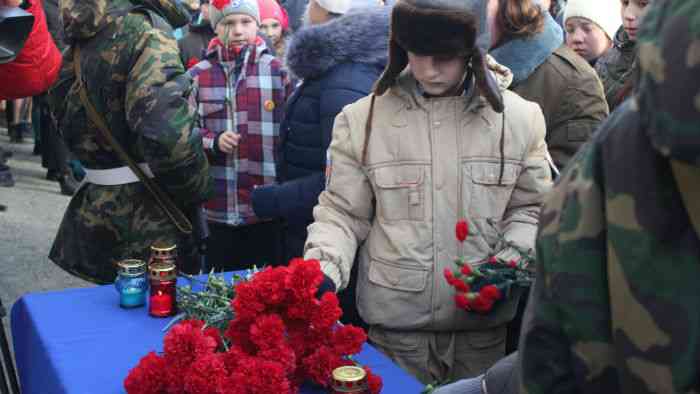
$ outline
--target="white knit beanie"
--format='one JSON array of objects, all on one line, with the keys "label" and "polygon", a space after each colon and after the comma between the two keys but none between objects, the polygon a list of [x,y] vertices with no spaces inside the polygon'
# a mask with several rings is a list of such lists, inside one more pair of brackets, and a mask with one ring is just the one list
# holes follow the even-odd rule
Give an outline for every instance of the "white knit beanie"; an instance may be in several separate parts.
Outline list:
[{"label": "white knit beanie", "polygon": [[352,0],[315,0],[322,8],[331,13],[340,14],[344,14],[351,8],[352,4]]},{"label": "white knit beanie", "polygon": [[258,25],[261,23],[258,2],[257,0],[214,0],[210,2],[209,13],[209,17],[212,28],[216,31],[216,25],[225,17],[232,14],[243,14],[248,15],[255,19]]},{"label": "white knit beanie", "polygon": [[599,26],[608,36],[612,41],[622,23],[620,7],[616,6],[612,6],[610,0],[568,0],[565,10],[564,19],[564,24],[570,17],[582,17],[590,20]]}]

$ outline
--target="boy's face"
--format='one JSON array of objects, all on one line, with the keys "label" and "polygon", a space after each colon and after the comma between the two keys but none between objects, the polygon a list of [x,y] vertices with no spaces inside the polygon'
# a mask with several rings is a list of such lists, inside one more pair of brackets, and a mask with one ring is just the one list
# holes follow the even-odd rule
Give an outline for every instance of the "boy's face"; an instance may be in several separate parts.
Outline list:
[{"label": "boy's face", "polygon": [[621,0],[621,10],[624,28],[630,40],[636,43],[638,30],[641,24],[642,19],[648,9],[648,5],[652,2],[649,0]]},{"label": "boy's face", "polygon": [[573,50],[589,62],[598,58],[612,46],[612,42],[601,28],[589,19],[580,17],[569,17],[565,23],[566,37],[566,45]]},{"label": "boy's face", "polygon": [[456,95],[461,94],[460,89],[464,80],[466,69],[466,62],[464,58],[460,56],[427,56],[419,55],[409,51],[408,54],[409,65],[414,78],[418,81],[425,92],[430,95],[436,97]]},{"label": "boy's face", "polygon": [[272,18],[262,20],[261,29],[266,36],[270,38],[273,43],[277,43],[280,39],[282,35],[282,26],[280,22],[276,19]]},{"label": "boy's face", "polygon": [[223,42],[238,48],[248,44],[254,44],[258,30],[258,26],[256,20],[251,16],[243,14],[231,14],[222,19],[216,26],[216,33],[218,38]]}]

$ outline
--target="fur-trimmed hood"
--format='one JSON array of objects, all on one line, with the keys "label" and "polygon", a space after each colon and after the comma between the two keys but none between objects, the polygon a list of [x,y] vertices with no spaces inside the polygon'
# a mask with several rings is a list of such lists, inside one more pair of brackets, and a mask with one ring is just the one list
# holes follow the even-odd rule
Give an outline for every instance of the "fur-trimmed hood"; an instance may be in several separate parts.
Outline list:
[{"label": "fur-trimmed hood", "polygon": [[383,68],[387,64],[390,18],[391,7],[376,7],[353,10],[346,14],[321,25],[305,27],[292,36],[287,50],[285,62],[287,67],[296,77],[305,79],[318,77],[337,65],[351,62],[375,65],[379,68]]}]

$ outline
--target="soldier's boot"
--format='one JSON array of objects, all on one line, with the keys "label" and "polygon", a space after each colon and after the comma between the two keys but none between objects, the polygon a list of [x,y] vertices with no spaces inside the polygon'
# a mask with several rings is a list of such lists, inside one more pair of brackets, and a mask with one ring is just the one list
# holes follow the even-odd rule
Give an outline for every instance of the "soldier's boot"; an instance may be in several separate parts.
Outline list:
[{"label": "soldier's boot", "polygon": [[67,171],[60,177],[59,182],[61,194],[68,196],[73,196],[77,190],[79,186],[79,182],[75,179],[71,171]]}]

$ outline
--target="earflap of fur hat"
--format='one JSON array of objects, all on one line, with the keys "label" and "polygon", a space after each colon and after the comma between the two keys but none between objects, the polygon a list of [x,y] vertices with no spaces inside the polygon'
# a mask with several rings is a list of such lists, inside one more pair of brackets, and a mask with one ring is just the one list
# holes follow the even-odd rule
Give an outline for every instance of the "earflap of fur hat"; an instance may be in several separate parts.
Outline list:
[{"label": "earflap of fur hat", "polygon": [[486,56],[481,48],[475,48],[471,61],[475,79],[476,86],[480,93],[490,104],[495,112],[502,113],[504,110],[503,96],[495,79],[489,70],[486,60]]},{"label": "earflap of fur hat", "polygon": [[389,45],[389,56],[387,66],[380,77],[375,84],[373,90],[376,95],[382,95],[391,87],[395,84],[398,77],[408,64],[408,57],[406,51],[398,45],[398,43],[391,37]]}]

